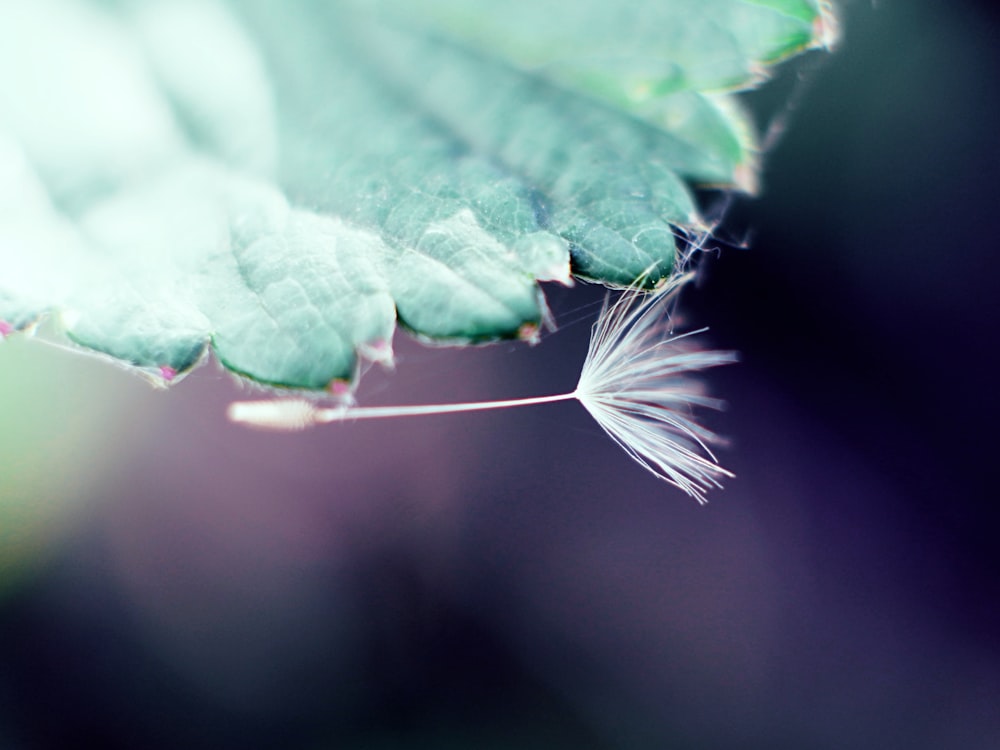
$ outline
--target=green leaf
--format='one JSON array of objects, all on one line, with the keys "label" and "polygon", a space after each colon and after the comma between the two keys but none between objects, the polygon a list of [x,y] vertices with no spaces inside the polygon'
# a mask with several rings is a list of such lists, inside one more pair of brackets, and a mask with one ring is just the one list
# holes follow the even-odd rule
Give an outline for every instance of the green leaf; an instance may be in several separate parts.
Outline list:
[{"label": "green leaf", "polygon": [[752,191],[756,175],[754,131],[730,91],[752,85],[780,58],[822,42],[830,10],[807,0],[643,0],[620,6],[596,0],[345,0],[337,3],[261,0],[41,0],[0,6],[0,336],[28,328],[47,315],[70,340],[171,382],[213,351],[226,367],[264,384],[314,390],[353,382],[364,361],[389,363],[396,322],[425,339],[461,343],[533,336],[547,315],[538,281],[569,282],[571,275],[624,287],[642,276],[651,285],[671,272],[678,240],[705,231],[688,185],[693,182]]},{"label": "green leaf", "polygon": [[540,70],[551,80],[598,94],[622,105],[677,91],[730,89],[746,86],[759,77],[762,67],[814,44],[818,25],[829,11],[817,0],[670,0],[611,3],[601,0],[509,0],[500,4],[491,0],[355,0],[355,6],[379,8],[384,22],[460,40],[474,48],[508,60],[522,68]]}]

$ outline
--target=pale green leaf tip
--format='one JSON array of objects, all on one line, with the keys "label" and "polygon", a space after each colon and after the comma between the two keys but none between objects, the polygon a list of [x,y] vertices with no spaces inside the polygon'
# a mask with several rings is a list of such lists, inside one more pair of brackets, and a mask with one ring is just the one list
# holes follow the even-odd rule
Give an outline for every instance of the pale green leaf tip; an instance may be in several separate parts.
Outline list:
[{"label": "pale green leaf tip", "polygon": [[830,51],[834,51],[841,41],[841,24],[839,14],[834,3],[828,0],[820,0],[817,9],[818,13],[813,23],[813,31],[814,47]]}]

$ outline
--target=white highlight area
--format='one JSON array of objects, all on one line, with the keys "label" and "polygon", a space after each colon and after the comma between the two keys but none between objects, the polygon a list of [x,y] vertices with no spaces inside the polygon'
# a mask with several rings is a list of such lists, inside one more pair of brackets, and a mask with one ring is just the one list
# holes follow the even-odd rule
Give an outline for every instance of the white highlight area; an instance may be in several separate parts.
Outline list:
[{"label": "white highlight area", "polygon": [[184,147],[184,139],[149,70],[142,51],[124,25],[97,6],[72,0],[34,0],[0,3],[0,121],[21,144],[57,203],[72,206],[89,199],[92,195],[143,176],[159,166],[169,164]]}]

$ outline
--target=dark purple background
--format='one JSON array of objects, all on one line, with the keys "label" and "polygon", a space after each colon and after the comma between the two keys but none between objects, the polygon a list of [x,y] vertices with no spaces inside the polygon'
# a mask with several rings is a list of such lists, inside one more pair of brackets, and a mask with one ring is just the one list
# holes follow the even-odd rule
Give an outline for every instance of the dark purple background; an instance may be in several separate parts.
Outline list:
[{"label": "dark purple background", "polygon": [[[1000,621],[997,538],[997,252],[1000,234],[1000,24],[973,3],[898,2],[851,5],[843,49],[810,75],[786,135],[769,157],[763,198],[734,206],[724,232],[733,239],[752,227],[751,250],[724,249],[686,302],[691,321],[712,326],[715,344],[741,350],[743,363],[711,374],[710,383],[731,407],[710,422],[732,439],[722,458],[739,476],[703,508],[645,474],[605,437],[578,405],[343,426],[294,437],[248,433],[224,423],[223,405],[241,394],[229,378],[210,367],[164,395],[109,368],[106,375],[134,404],[130,427],[90,438],[123,459],[110,469],[103,498],[78,515],[47,563],[0,600],[0,744],[5,748],[328,748],[1000,748]],[[534,350],[509,344],[469,353],[404,345],[396,375],[370,374],[360,396],[365,403],[494,398],[571,390],[585,350],[597,289],[550,293],[562,329]]]}]

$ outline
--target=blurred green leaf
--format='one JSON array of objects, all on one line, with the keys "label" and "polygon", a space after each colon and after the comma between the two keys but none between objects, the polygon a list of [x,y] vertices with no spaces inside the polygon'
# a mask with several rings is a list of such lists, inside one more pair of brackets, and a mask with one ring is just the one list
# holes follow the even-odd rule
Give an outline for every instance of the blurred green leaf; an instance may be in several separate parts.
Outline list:
[{"label": "blurred green leaf", "polygon": [[0,598],[48,558],[56,542],[106,494],[108,485],[121,473],[110,470],[112,466],[122,467],[155,442],[158,436],[133,426],[155,413],[155,405],[138,401],[145,390],[143,384],[106,371],[99,363],[68,355],[50,346],[42,346],[25,338],[15,339],[0,348],[0,496]]},{"label": "blurred green leaf", "polygon": [[729,92],[754,85],[779,58],[823,43],[828,9],[808,0],[644,0],[621,5],[594,0],[345,0],[336,3],[260,0],[41,0],[0,4],[0,335],[27,327],[51,314],[72,341],[172,381],[198,363],[210,347],[227,367],[260,382],[311,390],[353,380],[364,360],[389,363],[396,320],[421,337],[459,343],[532,336],[546,315],[538,281],[569,281],[570,274],[614,285],[629,285],[646,271],[651,284],[671,271],[677,238],[704,231],[687,183],[751,189],[755,181],[753,129]]}]

